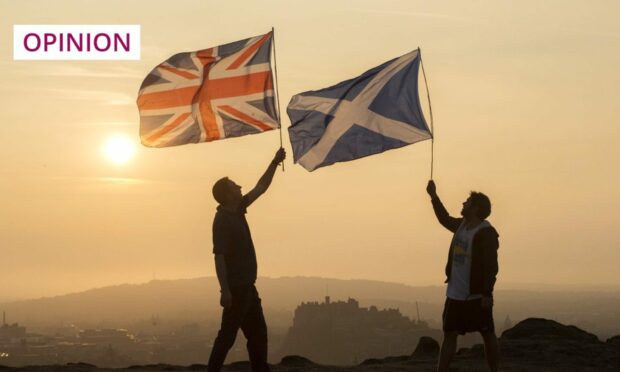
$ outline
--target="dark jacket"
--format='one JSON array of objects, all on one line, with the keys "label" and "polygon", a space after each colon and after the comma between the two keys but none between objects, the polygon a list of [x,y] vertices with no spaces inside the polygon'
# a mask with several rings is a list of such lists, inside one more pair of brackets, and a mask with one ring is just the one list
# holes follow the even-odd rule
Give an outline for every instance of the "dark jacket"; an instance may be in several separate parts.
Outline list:
[{"label": "dark jacket", "polygon": [[[481,294],[491,298],[498,271],[498,266],[497,251],[499,247],[498,236],[498,232],[491,226],[479,230],[473,238],[472,245],[471,270],[470,279],[470,294]],[[434,211],[441,225],[455,234],[464,219],[460,218],[451,217],[441,202],[439,198],[433,198],[432,203]],[[452,264],[453,249],[451,244],[448,255],[448,258],[445,270],[447,277],[446,284],[450,279]]]}]

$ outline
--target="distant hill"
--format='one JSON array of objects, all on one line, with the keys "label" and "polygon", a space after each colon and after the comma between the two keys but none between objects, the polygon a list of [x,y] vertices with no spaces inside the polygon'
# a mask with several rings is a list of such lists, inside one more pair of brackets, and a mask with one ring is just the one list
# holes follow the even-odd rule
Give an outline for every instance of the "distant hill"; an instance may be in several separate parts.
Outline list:
[{"label": "distant hill", "polygon": [[[219,286],[215,277],[172,280],[155,280],[142,284],[127,284],[110,286],[66,295],[0,304],[0,310],[6,310],[8,323],[19,322],[30,329],[65,323],[73,323],[80,327],[105,326],[117,327],[148,319],[154,315],[164,318],[194,321],[219,321]],[[301,302],[322,301],[327,293],[335,300],[354,298],[363,306],[374,305],[381,308],[399,308],[403,314],[413,319],[417,317],[416,301],[418,301],[421,319],[431,320],[431,326],[437,327],[443,305],[445,290],[443,286],[416,287],[402,284],[367,280],[345,280],[310,277],[284,277],[280,278],[259,278],[258,285],[268,320],[272,329],[289,327],[292,323],[293,311]],[[501,325],[508,314],[514,323],[531,316],[544,317],[579,326],[592,332],[603,338],[620,333],[620,291],[608,291],[498,290],[495,294],[496,302],[495,312],[496,324]]]},{"label": "distant hill", "polygon": [[[215,276],[202,278],[171,280],[155,280],[142,284],[124,284],[93,289],[82,292],[52,297],[26,300],[0,304],[0,309],[7,312],[10,322],[17,322],[34,327],[63,323],[91,324],[128,323],[148,318],[155,314],[162,317],[183,318],[189,319],[194,318],[219,317],[219,285]],[[401,284],[364,280],[344,280],[298,277],[273,278],[259,278],[258,285],[265,308],[280,312],[285,311],[291,313],[303,301],[323,300],[327,290],[334,299],[356,298],[363,304],[371,301],[412,304],[417,300],[431,302],[441,301],[442,291],[440,287],[413,287]]]}]

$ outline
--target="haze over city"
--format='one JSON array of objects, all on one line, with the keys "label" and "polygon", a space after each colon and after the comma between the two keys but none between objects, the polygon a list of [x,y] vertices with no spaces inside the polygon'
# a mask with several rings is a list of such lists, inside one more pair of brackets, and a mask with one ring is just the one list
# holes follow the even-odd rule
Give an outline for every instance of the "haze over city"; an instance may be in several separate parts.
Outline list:
[{"label": "haze over city", "polygon": [[[1,113],[0,180],[0,255],[2,259],[0,302],[57,295],[114,284],[147,282],[154,278],[169,279],[214,276],[211,225],[216,206],[210,188],[219,177],[228,176],[249,191],[280,144],[277,131],[201,144],[159,149],[141,147],[138,134],[139,118],[135,101],[141,81],[153,67],[175,53],[201,49],[265,33],[274,26],[284,146],[290,152],[285,108],[292,94],[322,88],[358,75],[376,65],[420,47],[428,79],[435,122],[435,182],[449,212],[456,215],[471,189],[488,193],[494,206],[490,220],[500,233],[498,289],[538,283],[573,288],[617,288],[618,234],[612,223],[620,205],[620,178],[615,162],[620,158],[618,118],[620,46],[619,3],[612,1],[438,1],[315,1],[311,4],[282,1],[183,1],[172,7],[162,1],[54,1],[0,1],[0,29],[5,41],[0,44]],[[260,277],[299,276],[369,279],[418,285],[442,285],[450,234],[437,224],[425,187],[430,175],[430,141],[426,141],[371,157],[319,169],[311,173],[286,159],[284,174],[279,170],[269,191],[248,213],[259,262]],[[13,61],[10,38],[14,24],[141,24],[142,54],[141,61]],[[422,101],[428,119],[428,104]]]}]

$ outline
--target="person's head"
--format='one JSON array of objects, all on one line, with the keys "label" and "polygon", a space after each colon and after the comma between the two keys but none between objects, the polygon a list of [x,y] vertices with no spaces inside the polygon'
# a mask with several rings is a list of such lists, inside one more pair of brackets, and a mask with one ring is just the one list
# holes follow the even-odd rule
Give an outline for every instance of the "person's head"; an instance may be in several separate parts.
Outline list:
[{"label": "person's head", "polygon": [[214,198],[220,205],[231,206],[238,204],[242,197],[241,187],[227,177],[224,177],[215,182],[212,189],[212,193]]},{"label": "person's head", "polygon": [[461,213],[462,216],[467,219],[476,218],[481,220],[485,220],[491,213],[491,203],[489,198],[484,194],[479,192],[471,191],[468,199],[463,203],[463,207]]}]

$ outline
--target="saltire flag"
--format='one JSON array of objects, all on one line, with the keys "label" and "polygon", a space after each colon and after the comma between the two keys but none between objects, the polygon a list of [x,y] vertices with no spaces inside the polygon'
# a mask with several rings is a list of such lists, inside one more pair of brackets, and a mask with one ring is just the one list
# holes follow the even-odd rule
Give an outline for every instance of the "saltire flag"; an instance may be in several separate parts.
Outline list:
[{"label": "saltire flag", "polygon": [[266,34],[202,50],[176,54],[154,68],[144,80],[140,88],[137,100],[140,116],[140,136],[143,144],[150,147],[165,147],[193,143],[205,142],[263,132],[279,127],[275,107],[272,74],[270,59],[271,54],[272,32]]},{"label": "saltire flag", "polygon": [[293,96],[287,108],[291,123],[289,133],[294,155],[294,160],[309,171],[338,162],[349,161],[432,138],[432,134],[423,116],[418,91],[418,74],[420,63],[420,54],[418,49],[367,71],[360,76],[321,90],[304,92]]}]

